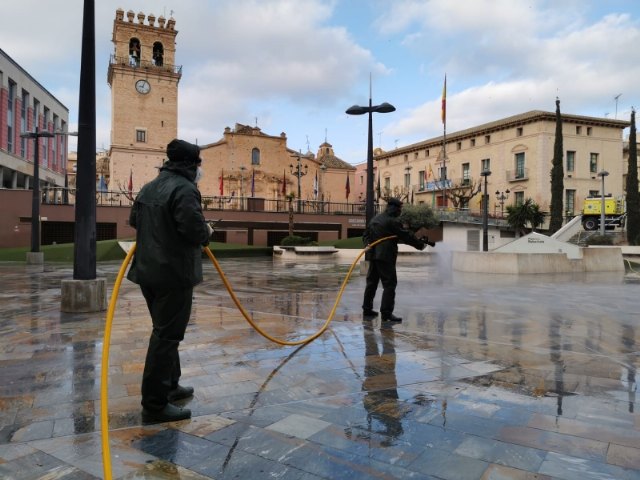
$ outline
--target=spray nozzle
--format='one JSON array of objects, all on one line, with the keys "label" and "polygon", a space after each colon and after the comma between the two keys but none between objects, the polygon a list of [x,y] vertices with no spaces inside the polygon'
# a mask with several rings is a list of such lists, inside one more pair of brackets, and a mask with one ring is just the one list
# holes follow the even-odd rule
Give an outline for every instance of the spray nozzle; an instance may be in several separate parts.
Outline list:
[{"label": "spray nozzle", "polygon": [[427,236],[423,236],[419,239],[423,242],[428,245],[432,247],[435,247],[435,242],[430,242]]}]

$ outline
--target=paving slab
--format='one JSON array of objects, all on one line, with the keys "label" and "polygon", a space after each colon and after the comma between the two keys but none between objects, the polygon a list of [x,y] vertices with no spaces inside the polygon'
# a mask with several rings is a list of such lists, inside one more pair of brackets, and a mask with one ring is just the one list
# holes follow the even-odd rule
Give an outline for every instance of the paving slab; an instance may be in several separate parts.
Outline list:
[{"label": "paving slab", "polygon": [[[511,276],[455,273],[450,268],[450,257],[445,253],[400,256],[395,314],[405,321],[391,325],[361,316],[364,275],[356,267],[327,332],[305,347],[276,345],[255,332],[239,312],[215,269],[206,262],[204,282],[195,289],[192,317],[181,351],[183,383],[195,387],[195,397],[182,403],[193,410],[192,420],[156,425],[141,425],[140,384],[151,322],[139,287],[124,280],[112,328],[109,364],[109,435],[113,479],[193,479],[270,478],[307,480],[328,479],[584,479],[640,479],[640,415],[636,412],[637,372],[640,362],[640,280],[634,272]],[[100,378],[106,313],[61,313],[61,281],[72,278],[72,265],[44,264],[44,271],[35,271],[20,263],[0,265],[0,479],[94,479],[103,477],[100,423]],[[278,258],[220,259],[220,264],[239,299],[253,320],[272,336],[297,341],[317,331],[329,315],[350,264],[349,256],[336,255],[301,261]],[[111,294],[119,263],[100,263],[97,275],[105,277]]]}]

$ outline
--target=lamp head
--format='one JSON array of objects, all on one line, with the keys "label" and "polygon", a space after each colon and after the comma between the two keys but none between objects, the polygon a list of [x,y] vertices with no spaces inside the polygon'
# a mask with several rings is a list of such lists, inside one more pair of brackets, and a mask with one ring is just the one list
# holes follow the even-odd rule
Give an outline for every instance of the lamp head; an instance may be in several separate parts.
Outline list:
[{"label": "lamp head", "polygon": [[368,112],[368,108],[356,105],[353,105],[353,106],[347,109],[346,113],[350,115],[360,115],[364,114]]},{"label": "lamp head", "polygon": [[379,113],[389,113],[395,111],[396,109],[394,106],[386,102],[383,103],[377,106],[373,107],[373,111]]}]

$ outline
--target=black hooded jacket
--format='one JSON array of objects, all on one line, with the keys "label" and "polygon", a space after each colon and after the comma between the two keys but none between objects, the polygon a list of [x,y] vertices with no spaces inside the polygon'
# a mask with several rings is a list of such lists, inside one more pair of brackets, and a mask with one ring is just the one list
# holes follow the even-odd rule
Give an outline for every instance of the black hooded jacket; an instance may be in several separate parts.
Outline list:
[{"label": "black hooded jacket", "polygon": [[185,288],[192,287],[202,281],[202,246],[207,245],[209,240],[209,232],[201,209],[201,196],[194,183],[197,165],[193,163],[167,161],[156,179],[143,186],[136,198],[130,214],[130,225],[136,229],[136,252],[127,278],[133,282],[151,288],[160,289]]},{"label": "black hooded jacket", "polygon": [[414,247],[414,248],[422,250],[425,246],[424,242],[416,237],[413,232],[404,229],[398,217],[399,213],[398,207],[394,205],[388,205],[385,211],[375,216],[370,222],[363,236],[363,241],[366,246],[382,238],[393,236],[397,237],[382,242],[373,247],[366,255],[367,260],[377,260],[394,263],[396,262],[398,251],[398,243],[403,243]]}]

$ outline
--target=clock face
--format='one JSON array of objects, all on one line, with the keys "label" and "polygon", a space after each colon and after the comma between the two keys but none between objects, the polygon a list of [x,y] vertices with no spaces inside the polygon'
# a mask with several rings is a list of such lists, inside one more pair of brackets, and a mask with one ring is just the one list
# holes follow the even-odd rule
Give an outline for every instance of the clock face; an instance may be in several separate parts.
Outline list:
[{"label": "clock face", "polygon": [[150,85],[148,81],[144,80],[138,80],[135,85],[137,91],[142,94],[147,94],[150,90]]}]

